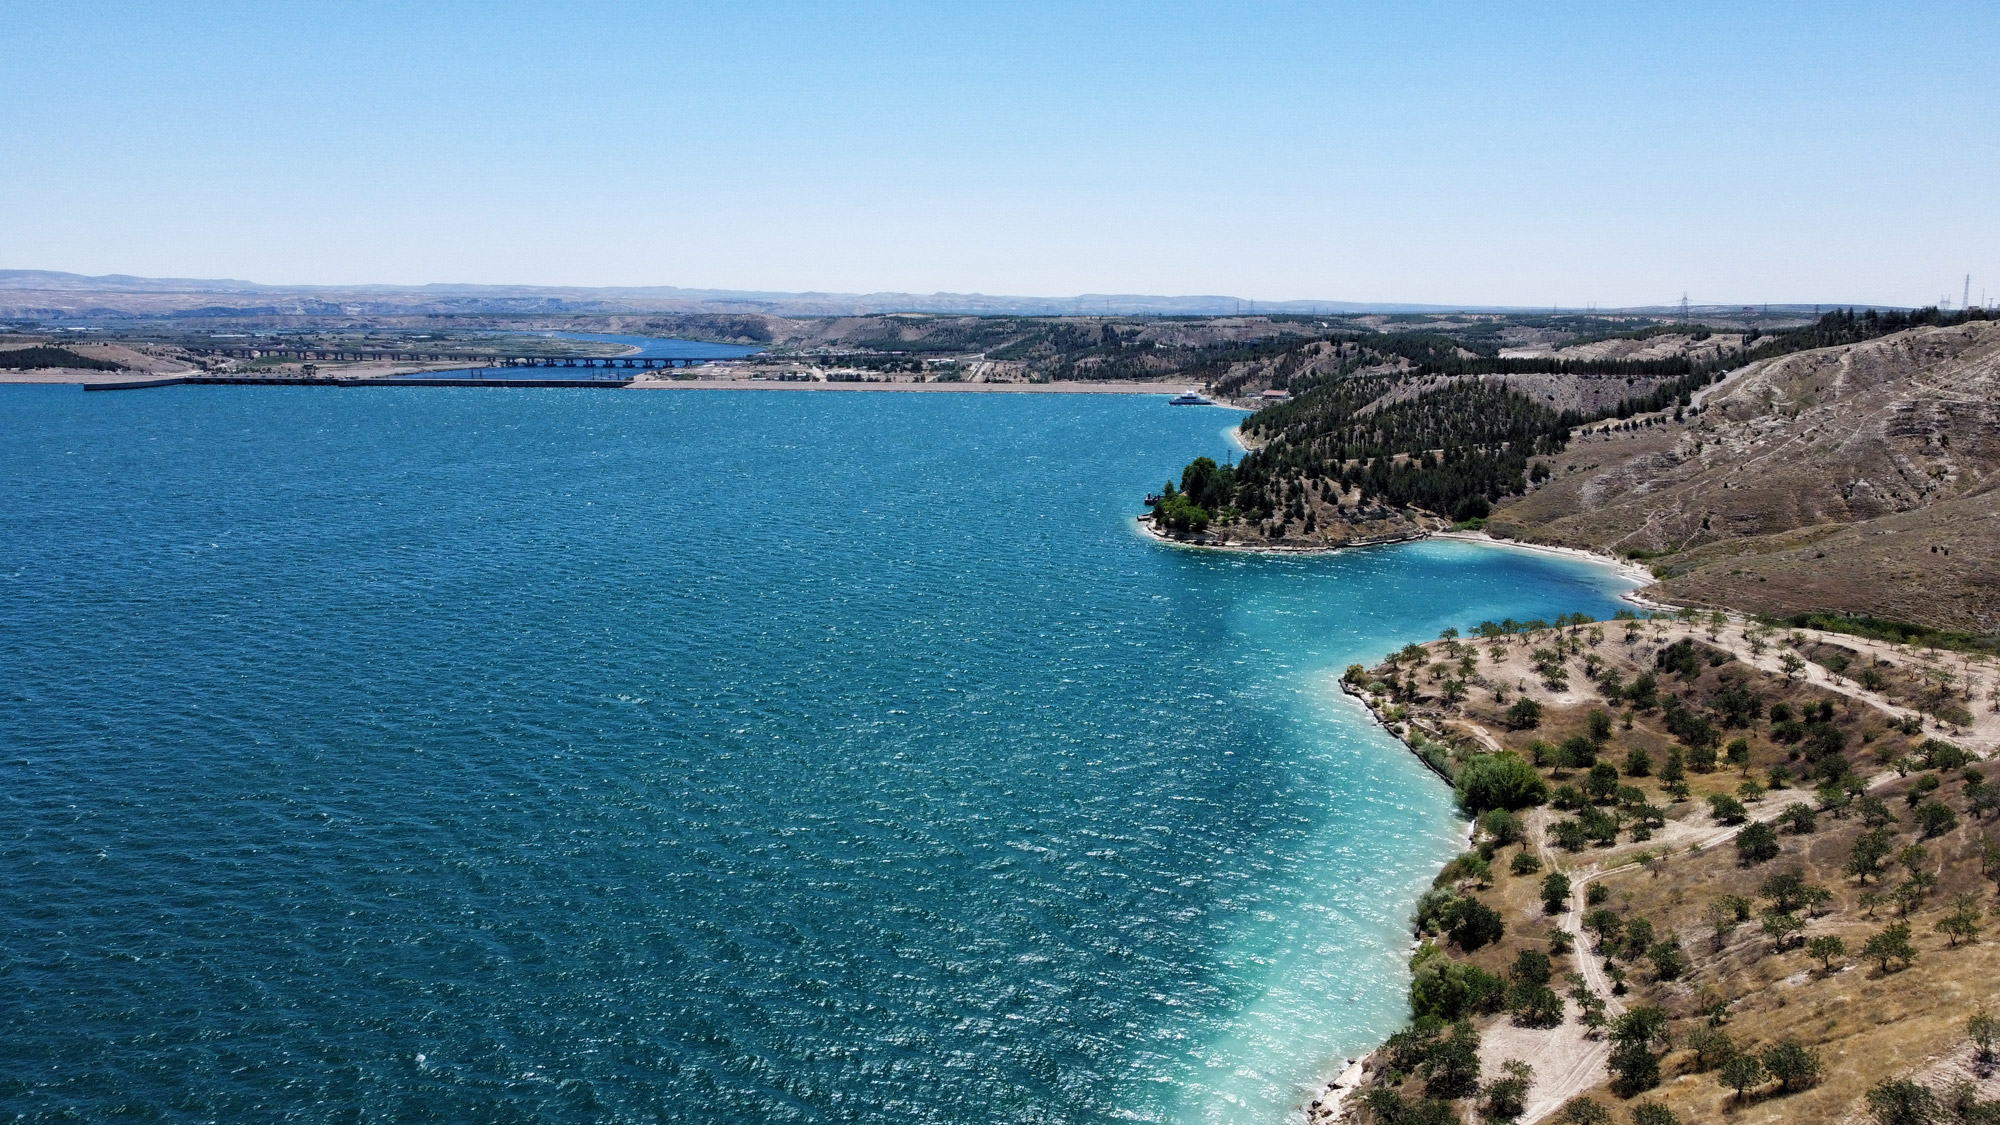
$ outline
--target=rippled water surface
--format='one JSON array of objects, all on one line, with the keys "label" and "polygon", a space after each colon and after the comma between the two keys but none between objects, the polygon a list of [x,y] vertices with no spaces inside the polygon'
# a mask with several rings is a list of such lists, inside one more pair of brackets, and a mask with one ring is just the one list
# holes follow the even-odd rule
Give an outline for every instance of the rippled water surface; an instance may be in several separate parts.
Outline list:
[{"label": "rippled water surface", "polygon": [[1447,793],[1338,695],[1338,669],[1454,623],[1613,609],[1614,579],[1581,563],[1435,542],[1306,560],[1223,557],[1158,547],[1131,531],[1136,499],[1194,453],[1225,454],[1228,414],[1148,397],[192,387],[92,395],[64,386],[0,389],[0,983],[0,1111],[78,1119],[819,1122],[1276,1121],[1327,1063],[1367,1045],[1401,1017],[1403,922],[1415,893],[1460,836]]}]

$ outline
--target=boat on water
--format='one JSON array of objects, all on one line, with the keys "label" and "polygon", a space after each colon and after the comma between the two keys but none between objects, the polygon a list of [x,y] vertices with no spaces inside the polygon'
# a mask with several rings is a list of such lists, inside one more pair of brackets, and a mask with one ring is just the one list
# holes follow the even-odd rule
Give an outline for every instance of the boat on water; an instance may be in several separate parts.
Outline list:
[{"label": "boat on water", "polygon": [[1170,400],[1170,405],[1214,405],[1212,400],[1200,394],[1189,392],[1176,396]]}]

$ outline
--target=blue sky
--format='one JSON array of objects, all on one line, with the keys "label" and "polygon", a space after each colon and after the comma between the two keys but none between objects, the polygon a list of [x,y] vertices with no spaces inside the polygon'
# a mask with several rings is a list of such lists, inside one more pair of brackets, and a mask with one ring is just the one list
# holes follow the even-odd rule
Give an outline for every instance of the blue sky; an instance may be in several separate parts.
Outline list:
[{"label": "blue sky", "polygon": [[2000,301],[2000,4],[1204,4],[358,3],[48,4],[0,0],[0,266],[312,283],[457,281],[548,284],[663,284],[784,290],[1213,293],[1258,298],[1577,306],[1701,301],[1928,303],[1959,290],[1964,273]]}]

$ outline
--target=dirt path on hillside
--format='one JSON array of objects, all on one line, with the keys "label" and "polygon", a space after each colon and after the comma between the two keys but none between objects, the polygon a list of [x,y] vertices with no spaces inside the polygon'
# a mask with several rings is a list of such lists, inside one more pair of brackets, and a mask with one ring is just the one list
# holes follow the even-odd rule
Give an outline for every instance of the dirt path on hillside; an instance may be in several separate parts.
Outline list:
[{"label": "dirt path on hillside", "polygon": [[[1611,1043],[1608,1036],[1590,1037],[1575,1003],[1565,998],[1565,1020],[1560,1027],[1548,1030],[1521,1029],[1509,1023],[1495,1026],[1481,1041],[1482,1071],[1495,1074],[1507,1059],[1522,1059],[1535,1067],[1535,1079],[1518,1125],[1533,1125],[1555,1113],[1565,1103],[1606,1080]],[[1626,859],[1606,868],[1595,862],[1566,872],[1571,878],[1571,898],[1558,924],[1571,938],[1577,970],[1591,990],[1605,1000],[1607,1019],[1614,1020],[1627,1010],[1621,998],[1612,994],[1612,984],[1583,927],[1589,885],[1606,876],[1629,872],[1644,867],[1638,860]],[[1784,810],[1774,801],[1769,807],[1754,811],[1742,826],[1711,825],[1704,831],[1685,833],[1694,850],[1705,851],[1731,842],[1748,824],[1773,822]],[[1528,829],[1547,870],[1558,870],[1555,852],[1550,848],[1547,829],[1553,817],[1547,808],[1537,808],[1531,816]],[[1868,791],[1880,790],[1899,777],[1894,771],[1885,771],[1868,779]],[[1667,854],[1688,855],[1691,846],[1684,843]]]}]

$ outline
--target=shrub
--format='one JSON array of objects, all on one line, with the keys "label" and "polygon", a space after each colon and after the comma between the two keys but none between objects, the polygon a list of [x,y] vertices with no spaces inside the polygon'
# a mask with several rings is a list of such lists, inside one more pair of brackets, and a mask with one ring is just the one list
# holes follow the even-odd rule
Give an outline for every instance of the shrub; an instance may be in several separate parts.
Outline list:
[{"label": "shrub", "polygon": [[1935,1095],[1928,1089],[1906,1078],[1900,1078],[1883,1082],[1867,1091],[1866,1100],[1870,1113],[1877,1125],[1930,1125],[1940,1119],[1941,1108]]},{"label": "shrub", "polygon": [[1563,1105],[1553,1119],[1561,1125],[1611,1125],[1613,1118],[1610,1110],[1586,1096],[1580,1096]]},{"label": "shrub", "polygon": [[1635,1104],[1631,1109],[1631,1125],[1680,1125],[1680,1119],[1667,1107],[1656,1102],[1647,1101]]},{"label": "shrub", "polygon": [[1466,852],[1456,857],[1441,870],[1434,882],[1434,886],[1446,886],[1463,879],[1470,879],[1483,887],[1491,884],[1491,863],[1477,852]]},{"label": "shrub", "polygon": [[1967,1036],[1975,1048],[1978,1061],[1985,1065],[1991,1065],[1995,1060],[1995,1044],[2000,1041],[2000,1020],[1981,1006],[1967,1022]]}]

